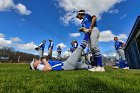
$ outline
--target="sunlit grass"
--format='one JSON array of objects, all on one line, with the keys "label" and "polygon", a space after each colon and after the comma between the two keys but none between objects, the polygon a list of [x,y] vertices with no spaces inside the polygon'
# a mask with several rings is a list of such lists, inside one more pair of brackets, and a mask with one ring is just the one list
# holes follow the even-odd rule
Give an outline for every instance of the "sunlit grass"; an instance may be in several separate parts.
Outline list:
[{"label": "sunlit grass", "polygon": [[3,93],[139,93],[140,91],[140,70],[115,70],[109,67],[106,67],[106,72],[104,73],[96,73],[90,72],[86,70],[66,71],[54,71],[46,72],[34,71],[30,70],[28,64],[0,64],[0,92]]}]

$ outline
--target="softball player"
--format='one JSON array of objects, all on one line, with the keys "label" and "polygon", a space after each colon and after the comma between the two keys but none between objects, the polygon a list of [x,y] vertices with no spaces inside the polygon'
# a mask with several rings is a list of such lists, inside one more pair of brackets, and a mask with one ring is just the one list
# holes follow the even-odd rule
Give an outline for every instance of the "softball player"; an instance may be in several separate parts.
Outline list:
[{"label": "softball player", "polygon": [[112,68],[117,69],[119,68],[119,64],[120,58],[122,60],[124,64],[124,68],[122,69],[129,69],[128,64],[126,60],[125,55],[123,48],[125,47],[125,42],[121,40],[118,39],[118,37],[114,37],[115,44],[114,44],[116,51],[116,66]]},{"label": "softball player", "polygon": [[52,39],[49,39],[49,43],[50,43],[48,47],[48,54],[50,60],[52,57],[53,48],[53,44]]},{"label": "softball player", "polygon": [[61,54],[62,50],[60,46],[58,46],[57,50],[58,56],[57,54],[57,59],[60,60],[61,58]]},{"label": "softball player", "polygon": [[[99,35],[100,33],[97,27],[96,21],[96,17],[95,15],[93,16],[88,15],[90,14],[86,14],[84,10],[80,10],[77,15],[76,17],[81,20],[82,19],[81,25],[82,23],[82,28],[79,29],[79,31],[85,32],[89,32],[91,34],[90,37],[89,43],[91,52],[94,58],[93,57],[94,61],[94,62],[96,65],[97,66],[91,69],[89,69],[89,71],[98,72],[102,72],[102,71],[104,72],[105,70],[103,66],[102,65],[102,56],[100,52],[99,46],[98,45]],[[86,29],[88,30],[85,30]]]},{"label": "softball player", "polygon": [[84,63],[80,62],[78,62],[78,61],[81,56],[82,51],[85,49],[88,42],[89,37],[89,33],[86,33],[84,38],[81,44],[70,56],[65,62],[59,62],[61,61],[54,62],[48,61],[45,59],[44,59],[41,61],[37,60],[35,61],[33,60],[30,64],[30,69],[35,70],[47,71],[54,70],[68,70],[83,69],[87,69],[91,68],[91,65],[88,65]]},{"label": "softball player", "polygon": [[76,40],[72,40],[71,45],[71,47],[70,50],[72,54],[78,47],[78,42]]}]

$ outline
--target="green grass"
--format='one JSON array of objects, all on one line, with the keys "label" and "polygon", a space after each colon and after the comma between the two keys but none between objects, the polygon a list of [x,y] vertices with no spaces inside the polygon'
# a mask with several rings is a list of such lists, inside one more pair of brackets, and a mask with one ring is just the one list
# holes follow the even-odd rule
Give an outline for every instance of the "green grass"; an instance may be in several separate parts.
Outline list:
[{"label": "green grass", "polygon": [[106,67],[106,72],[104,73],[96,73],[90,72],[86,70],[68,71],[52,71],[48,72],[32,71],[29,68],[27,64],[0,64],[0,93],[140,93],[140,70],[114,70],[109,67]]}]

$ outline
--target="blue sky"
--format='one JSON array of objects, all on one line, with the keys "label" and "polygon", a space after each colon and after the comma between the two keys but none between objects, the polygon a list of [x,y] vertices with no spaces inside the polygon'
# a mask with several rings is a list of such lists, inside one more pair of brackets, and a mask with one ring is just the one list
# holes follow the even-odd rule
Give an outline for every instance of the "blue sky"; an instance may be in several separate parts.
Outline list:
[{"label": "blue sky", "polygon": [[[4,0],[0,2],[0,47],[9,46],[13,46],[16,50],[31,53],[37,53],[33,49],[36,45],[40,44],[40,43],[43,39],[47,40],[52,37],[54,44],[54,50],[56,50],[56,45],[60,44],[64,47],[63,51],[65,52],[66,50],[70,48],[70,42],[74,39],[75,39],[80,43],[82,40],[84,34],[83,33],[79,33],[78,30],[80,26],[78,22],[74,17],[79,8],[84,9],[93,14],[97,15],[98,19],[98,28],[99,28],[101,32],[101,36],[100,43],[99,43],[102,53],[106,51],[113,50],[113,36],[118,36],[125,41],[126,41],[137,17],[140,13],[140,5],[139,7],[140,1],[138,0],[102,0],[86,0],[85,2],[81,0],[47,0]],[[77,35],[74,37],[70,36],[70,34],[72,34]],[[46,45],[47,47],[48,43],[48,41]]]}]

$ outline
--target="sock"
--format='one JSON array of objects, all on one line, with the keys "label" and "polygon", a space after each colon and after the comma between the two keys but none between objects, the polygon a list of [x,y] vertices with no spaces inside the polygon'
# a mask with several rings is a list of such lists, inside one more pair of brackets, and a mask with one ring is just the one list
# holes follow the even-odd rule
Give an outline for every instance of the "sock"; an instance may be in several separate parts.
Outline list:
[{"label": "sock", "polygon": [[88,65],[88,69],[91,69],[94,68],[90,65]]},{"label": "sock", "polygon": [[98,57],[93,56],[94,63],[93,66],[97,66],[98,65],[97,58]]},{"label": "sock", "polygon": [[80,46],[84,49],[85,49],[89,39],[89,33],[85,33],[85,36]]},{"label": "sock", "polygon": [[98,66],[102,67],[102,58],[103,57],[99,56],[95,58],[97,58],[97,60]]},{"label": "sock", "polygon": [[128,67],[128,64],[126,60],[122,61],[124,62],[124,66],[127,67]]},{"label": "sock", "polygon": [[119,60],[116,60],[116,66],[119,66]]}]

